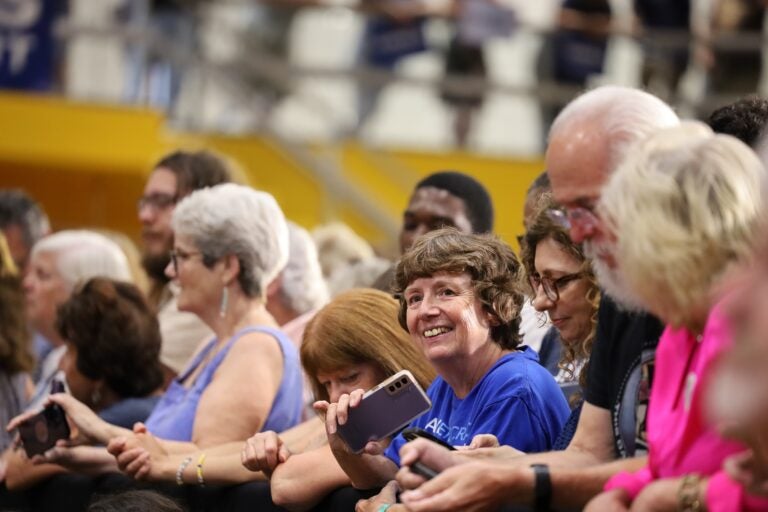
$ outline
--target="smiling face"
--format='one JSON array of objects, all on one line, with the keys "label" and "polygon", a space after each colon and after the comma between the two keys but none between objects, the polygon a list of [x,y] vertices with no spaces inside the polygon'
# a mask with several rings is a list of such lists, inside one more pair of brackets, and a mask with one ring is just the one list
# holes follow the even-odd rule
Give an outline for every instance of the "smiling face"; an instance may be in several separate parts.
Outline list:
[{"label": "smiling face", "polygon": [[319,370],[316,376],[318,381],[328,394],[330,403],[336,403],[342,394],[347,394],[357,389],[369,390],[375,386],[386,378],[383,371],[375,363],[358,363],[360,364],[351,365],[336,371],[326,373]]},{"label": "smiling face", "polygon": [[440,272],[428,277],[415,279],[405,290],[404,297],[407,306],[406,319],[408,330],[414,340],[422,346],[428,359],[434,362],[465,357],[474,354],[489,343],[493,343],[491,336],[491,315],[485,311],[480,300],[475,296],[470,275],[466,273],[454,273]]},{"label": "smiling face", "polygon": [[463,200],[442,189],[434,187],[422,187],[415,190],[403,215],[403,223],[400,236],[401,253],[407,251],[420,235],[445,227],[454,227],[464,233],[472,233],[472,225],[466,213],[466,206]]},{"label": "smiling face", "polygon": [[34,254],[31,259],[29,271],[25,277],[23,283],[26,299],[26,306],[27,318],[34,327],[50,340],[54,340],[58,337],[55,332],[55,325],[56,312],[59,305],[66,301],[70,294],[70,288],[59,272],[57,265],[57,254],[50,252],[41,251]]},{"label": "smiling face", "polygon": [[559,298],[555,302],[547,297],[542,286],[538,286],[535,292],[533,303],[535,309],[542,312],[546,311],[550,319],[559,332],[562,340],[567,343],[578,343],[584,340],[591,333],[592,325],[591,319],[593,312],[593,307],[587,300],[586,295],[590,289],[590,282],[585,276],[573,280],[561,281],[563,285],[557,286],[558,281],[567,276],[578,274],[581,270],[581,262],[564,250],[560,244],[551,238],[547,238],[539,242],[536,247],[534,267],[539,276],[550,279],[557,287]]}]

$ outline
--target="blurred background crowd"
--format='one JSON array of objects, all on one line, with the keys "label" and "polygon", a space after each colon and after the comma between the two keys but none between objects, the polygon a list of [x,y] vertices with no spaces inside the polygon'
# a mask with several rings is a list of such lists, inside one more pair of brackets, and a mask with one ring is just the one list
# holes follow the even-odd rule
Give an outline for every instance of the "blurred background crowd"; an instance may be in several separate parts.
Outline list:
[{"label": "blurred background crowd", "polygon": [[[84,510],[93,496],[146,485],[194,510],[352,510],[368,511],[523,510],[768,510],[768,451],[765,447],[764,318],[765,286],[765,126],[768,121],[767,2],[763,0],[0,0],[0,423],[11,427],[0,434],[0,510]],[[366,390],[404,368],[428,391],[432,411],[412,423],[463,449],[452,453],[422,439],[409,444],[399,435],[353,454],[336,434]],[[72,428],[71,443],[30,458],[19,449],[14,430],[27,415],[52,401],[65,410]],[[147,508],[178,510],[156,493],[124,495]],[[419,460],[440,474],[431,482],[409,468]],[[90,510],[122,510],[108,499]]]}]

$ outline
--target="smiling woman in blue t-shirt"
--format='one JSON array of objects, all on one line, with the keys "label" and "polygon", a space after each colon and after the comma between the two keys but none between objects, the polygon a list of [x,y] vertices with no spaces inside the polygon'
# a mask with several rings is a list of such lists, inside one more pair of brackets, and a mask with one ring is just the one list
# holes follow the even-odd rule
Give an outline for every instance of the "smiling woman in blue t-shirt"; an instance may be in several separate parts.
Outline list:
[{"label": "smiling woman in blue t-shirt", "polygon": [[[469,445],[473,437],[480,434],[494,434],[500,443],[527,452],[545,451],[550,448],[569,412],[567,404],[552,376],[539,363],[531,348],[519,346],[519,315],[523,299],[519,277],[520,265],[512,250],[495,236],[462,234],[454,229],[443,229],[426,234],[404,255],[396,268],[394,290],[400,301],[400,322],[437,370],[438,376],[427,391],[433,405],[431,410],[412,422],[412,426],[420,427],[453,445]],[[326,429],[336,458],[358,488],[371,488],[382,484],[394,477],[399,464],[398,450],[406,441],[397,435],[384,451],[385,442],[369,442],[363,454],[353,454],[336,434],[337,426],[346,422],[348,409],[358,406],[364,391],[358,390],[332,404],[318,403],[317,407],[326,412]]]}]

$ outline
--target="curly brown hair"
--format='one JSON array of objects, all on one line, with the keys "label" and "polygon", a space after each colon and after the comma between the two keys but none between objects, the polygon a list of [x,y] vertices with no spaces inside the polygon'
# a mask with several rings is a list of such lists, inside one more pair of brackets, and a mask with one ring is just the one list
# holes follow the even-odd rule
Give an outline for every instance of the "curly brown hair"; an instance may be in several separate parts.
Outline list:
[{"label": "curly brown hair", "polygon": [[453,228],[446,228],[427,233],[419,238],[403,256],[396,266],[393,287],[394,296],[400,301],[399,322],[407,332],[406,315],[407,305],[403,295],[407,286],[418,278],[429,277],[439,272],[468,273],[471,278],[475,296],[481,301],[485,310],[495,316],[500,321],[498,325],[491,327],[492,340],[505,349],[514,349],[520,344],[520,313],[524,298],[520,284],[520,263],[511,248],[496,236],[491,234],[464,234]]},{"label": "curly brown hair", "polygon": [[98,277],[89,280],[58,308],[56,326],[62,338],[71,343],[77,348],[76,369],[86,377],[93,380],[103,379],[108,387],[122,398],[146,396],[159,388],[163,381],[163,374],[159,359],[161,340],[158,322],[145,298],[135,285]]},{"label": "curly brown hair", "polygon": [[592,326],[590,333],[584,340],[580,340],[574,343],[562,343],[562,357],[557,366],[572,377],[574,364],[579,361],[587,361],[580,374],[579,383],[583,389],[586,385],[586,379],[588,372],[589,358],[596,333],[597,313],[601,294],[598,283],[591,266],[591,261],[586,257],[580,244],[573,243],[567,230],[552,220],[548,211],[559,206],[554,201],[550,193],[541,196],[531,223],[522,239],[521,248],[521,260],[524,270],[521,274],[523,284],[533,298],[537,292],[531,288],[529,277],[536,274],[535,263],[536,250],[539,244],[545,240],[551,239],[555,242],[568,254],[581,263],[579,271],[589,283],[590,287],[584,299],[592,306],[591,322]]}]

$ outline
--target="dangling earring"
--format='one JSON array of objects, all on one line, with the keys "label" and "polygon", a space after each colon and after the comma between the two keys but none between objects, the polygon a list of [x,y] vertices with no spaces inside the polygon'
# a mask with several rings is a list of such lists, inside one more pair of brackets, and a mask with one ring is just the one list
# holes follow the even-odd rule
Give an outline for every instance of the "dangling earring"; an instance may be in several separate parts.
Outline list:
[{"label": "dangling earring", "polygon": [[221,318],[225,318],[228,305],[228,288],[225,286],[223,289],[220,305],[220,309],[219,313]]},{"label": "dangling earring", "polygon": [[101,400],[101,395],[100,388],[96,387],[92,392],[91,397],[91,402],[93,406],[94,406],[98,405]]}]

